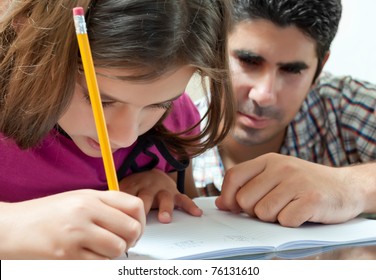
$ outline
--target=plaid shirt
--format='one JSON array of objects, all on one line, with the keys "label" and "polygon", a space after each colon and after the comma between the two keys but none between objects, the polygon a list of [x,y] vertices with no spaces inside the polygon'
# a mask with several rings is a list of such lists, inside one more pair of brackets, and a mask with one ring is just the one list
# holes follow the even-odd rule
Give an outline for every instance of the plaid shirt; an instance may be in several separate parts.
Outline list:
[{"label": "plaid shirt", "polygon": [[[288,127],[284,142],[280,150],[281,154],[289,155],[313,162],[330,166],[344,166],[356,163],[369,162],[376,159],[376,85],[354,79],[348,76],[342,77],[336,77],[328,73],[323,73],[318,80],[313,90],[309,92],[298,113]],[[220,191],[224,174],[224,168],[219,155],[217,147],[216,147],[193,159],[193,173],[196,185],[201,195],[217,195],[213,186]],[[207,112],[205,103],[201,99],[197,105],[201,113]]]}]

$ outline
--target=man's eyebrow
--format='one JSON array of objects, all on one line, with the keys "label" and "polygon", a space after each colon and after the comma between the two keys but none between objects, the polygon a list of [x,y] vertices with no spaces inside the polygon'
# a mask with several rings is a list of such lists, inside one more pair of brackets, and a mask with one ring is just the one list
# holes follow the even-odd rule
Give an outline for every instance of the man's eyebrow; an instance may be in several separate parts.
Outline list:
[{"label": "man's eyebrow", "polygon": [[[234,52],[239,58],[246,59],[251,59],[255,62],[261,62],[265,61],[264,57],[260,56],[260,55],[253,52],[249,50],[235,50]],[[301,61],[294,61],[290,62],[280,62],[276,64],[281,67],[285,67],[294,68],[302,70],[309,68],[309,67],[305,62]]]},{"label": "man's eyebrow", "polygon": [[235,53],[237,57],[244,59],[251,59],[256,62],[261,62],[265,60],[263,57],[257,54],[252,52],[252,51],[241,49],[237,50],[235,50],[234,53]]},{"label": "man's eyebrow", "polygon": [[278,66],[283,67],[294,68],[302,70],[309,68],[309,66],[304,62],[300,61],[296,61],[294,62],[287,62],[285,63],[281,62],[277,64]]}]

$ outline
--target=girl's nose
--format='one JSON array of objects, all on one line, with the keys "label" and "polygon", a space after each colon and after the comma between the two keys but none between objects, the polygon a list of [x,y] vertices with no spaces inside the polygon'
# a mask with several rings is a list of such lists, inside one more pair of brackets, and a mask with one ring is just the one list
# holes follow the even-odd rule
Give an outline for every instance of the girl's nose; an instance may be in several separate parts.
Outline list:
[{"label": "girl's nose", "polygon": [[114,112],[112,112],[107,122],[107,127],[110,141],[113,148],[122,148],[131,146],[137,139],[139,135],[139,110],[130,107],[125,105],[124,108],[119,108]]}]

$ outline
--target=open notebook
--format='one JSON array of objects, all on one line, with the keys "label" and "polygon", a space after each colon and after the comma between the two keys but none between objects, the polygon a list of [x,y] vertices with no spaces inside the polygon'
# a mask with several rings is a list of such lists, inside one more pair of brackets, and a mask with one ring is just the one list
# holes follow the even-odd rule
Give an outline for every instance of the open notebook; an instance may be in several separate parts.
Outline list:
[{"label": "open notebook", "polygon": [[263,258],[269,254],[286,258],[295,258],[307,256],[328,246],[341,246],[363,243],[376,244],[376,220],[358,218],[342,224],[328,225],[307,223],[298,228],[291,228],[283,227],[278,224],[261,222],[246,215],[238,215],[218,210],[214,203],[214,197],[194,199],[198,206],[203,209],[204,213],[202,217],[193,217],[181,211],[174,211],[173,221],[169,224],[162,224],[158,222],[155,210],[148,215],[146,230],[144,234],[136,246],[129,251],[129,259],[219,259],[232,258],[239,259],[248,257]]}]

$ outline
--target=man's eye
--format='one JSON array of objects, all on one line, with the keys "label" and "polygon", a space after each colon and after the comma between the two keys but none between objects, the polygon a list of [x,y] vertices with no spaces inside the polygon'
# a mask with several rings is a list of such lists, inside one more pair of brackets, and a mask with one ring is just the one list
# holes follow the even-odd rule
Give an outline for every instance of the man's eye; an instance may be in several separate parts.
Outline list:
[{"label": "man's eye", "polygon": [[300,67],[288,66],[280,68],[282,69],[282,71],[293,74],[301,74],[302,70]]},{"label": "man's eye", "polygon": [[243,57],[239,56],[238,58],[240,62],[248,65],[259,65],[260,63],[260,61],[256,59],[248,57]]}]

